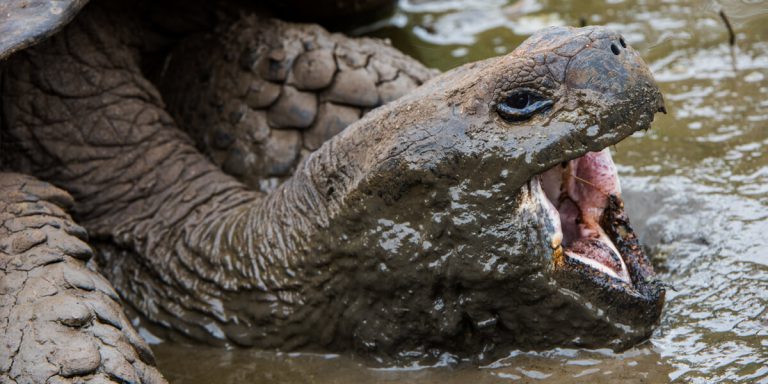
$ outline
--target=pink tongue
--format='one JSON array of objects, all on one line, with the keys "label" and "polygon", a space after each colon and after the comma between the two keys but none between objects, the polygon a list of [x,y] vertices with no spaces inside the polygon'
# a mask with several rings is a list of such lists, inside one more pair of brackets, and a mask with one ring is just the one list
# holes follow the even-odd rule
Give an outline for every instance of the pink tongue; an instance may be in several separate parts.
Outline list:
[{"label": "pink tongue", "polygon": [[[590,152],[579,158],[569,161],[566,168],[554,167],[542,174],[542,186],[547,196],[556,207],[560,216],[562,227],[564,244],[568,246],[580,238],[599,238],[603,235],[599,229],[600,218],[608,202],[608,197],[613,194],[620,198],[620,187],[616,169],[608,149],[597,152]],[[567,198],[561,198],[562,191]]]},{"label": "pink tongue", "polygon": [[571,161],[571,175],[566,177],[566,186],[569,197],[578,204],[583,214],[582,219],[584,223],[591,227],[599,222],[600,216],[606,206],[610,195],[620,196],[620,187],[616,167],[607,148],[599,152],[589,152],[582,157]]}]

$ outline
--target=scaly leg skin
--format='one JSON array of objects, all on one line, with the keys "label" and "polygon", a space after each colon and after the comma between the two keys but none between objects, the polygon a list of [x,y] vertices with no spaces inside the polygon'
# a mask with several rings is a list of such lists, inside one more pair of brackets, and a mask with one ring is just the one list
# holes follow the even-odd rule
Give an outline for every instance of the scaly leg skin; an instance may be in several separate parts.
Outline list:
[{"label": "scaly leg skin", "polygon": [[254,189],[269,191],[282,179],[291,175],[300,160],[373,108],[396,99],[437,74],[383,41],[367,38],[353,38],[329,33],[317,25],[297,24],[253,16],[248,16],[233,22],[226,21],[214,34],[190,37],[171,53],[158,78],[158,86],[171,114],[196,142],[199,148],[226,172],[236,177]]},{"label": "scaly leg skin", "polygon": [[106,382],[165,383],[155,366],[153,354],[133,328],[121,309],[119,298],[107,280],[84,265],[93,254],[87,244],[85,230],[73,222],[63,209],[72,205],[72,199],[66,192],[26,175],[0,172],[0,341],[0,383],[53,383]]}]

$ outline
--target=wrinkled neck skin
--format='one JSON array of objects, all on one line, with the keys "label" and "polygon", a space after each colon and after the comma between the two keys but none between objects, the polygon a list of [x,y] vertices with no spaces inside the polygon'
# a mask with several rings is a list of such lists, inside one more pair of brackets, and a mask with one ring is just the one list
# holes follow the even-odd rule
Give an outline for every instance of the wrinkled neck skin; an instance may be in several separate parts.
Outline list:
[{"label": "wrinkled neck skin", "polygon": [[[601,132],[602,119],[630,121],[647,126],[651,118],[617,102],[611,115],[592,116],[590,103],[607,103],[586,91],[562,95],[562,109],[572,105],[574,112],[560,111],[558,122],[542,120],[506,128],[491,123],[498,118],[480,95],[494,92],[491,81],[484,82],[483,71],[499,58],[465,66],[440,76],[404,98],[373,111],[325,144],[300,165],[293,177],[267,196],[254,197],[253,202],[213,212],[191,236],[190,252],[208,260],[187,265],[205,279],[190,286],[206,294],[193,316],[179,316],[192,323],[183,332],[201,339],[207,334],[239,344],[284,349],[353,349],[389,357],[405,351],[453,351],[482,357],[493,355],[496,345],[538,349],[559,345],[601,345],[608,336],[637,332],[635,340],[648,332],[610,323],[595,306],[583,305],[586,298],[560,286],[551,276],[550,222],[531,192],[530,177],[564,160],[601,148],[632,133],[635,126]],[[162,311],[143,308],[163,324]],[[180,301],[174,294],[168,294],[172,307]]]}]

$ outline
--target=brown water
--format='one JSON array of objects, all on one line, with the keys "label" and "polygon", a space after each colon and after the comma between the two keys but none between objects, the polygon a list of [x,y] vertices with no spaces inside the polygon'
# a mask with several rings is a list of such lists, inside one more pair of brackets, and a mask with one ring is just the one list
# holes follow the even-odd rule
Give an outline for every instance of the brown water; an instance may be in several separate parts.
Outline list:
[{"label": "brown water", "polygon": [[[581,382],[747,382],[768,383],[768,253],[763,246],[768,235],[768,1],[751,0],[711,1],[684,0],[598,1],[413,0],[402,2],[396,16],[360,32],[392,39],[393,44],[433,67],[447,69],[459,64],[508,52],[538,28],[553,25],[606,24],[621,32],[629,43],[639,50],[653,69],[666,97],[669,114],[656,119],[653,130],[637,134],[614,148],[614,159],[618,164],[630,216],[664,278],[678,289],[667,293],[668,303],[660,326],[650,341],[618,355],[606,350],[557,350],[536,353],[518,352],[485,367],[454,365],[449,355],[439,367],[416,366],[374,369],[349,356],[275,353],[250,350],[233,350],[163,343],[154,347],[162,371],[174,383],[363,383],[418,382],[422,383]],[[717,13],[722,8],[728,14],[737,34],[735,48],[728,45],[728,32]]]}]

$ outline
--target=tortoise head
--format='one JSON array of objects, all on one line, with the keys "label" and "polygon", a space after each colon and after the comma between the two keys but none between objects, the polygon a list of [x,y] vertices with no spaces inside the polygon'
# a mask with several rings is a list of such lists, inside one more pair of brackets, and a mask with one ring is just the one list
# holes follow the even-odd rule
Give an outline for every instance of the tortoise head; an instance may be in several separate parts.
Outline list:
[{"label": "tortoise head", "polygon": [[[539,349],[555,346],[575,346],[624,348],[648,337],[659,318],[665,295],[625,216],[615,167],[606,148],[641,129],[648,129],[656,112],[664,110],[662,96],[647,66],[619,34],[601,27],[577,28],[551,28],[535,34],[509,55],[459,67],[438,77],[395,102],[374,111],[328,144],[352,152],[365,147],[360,156],[345,154],[344,176],[347,193],[342,193],[321,248],[350,263],[353,288],[340,295],[346,304],[347,331],[360,349],[382,351],[429,349],[483,352],[498,346]],[[342,147],[354,137],[366,137],[370,145]]]}]

